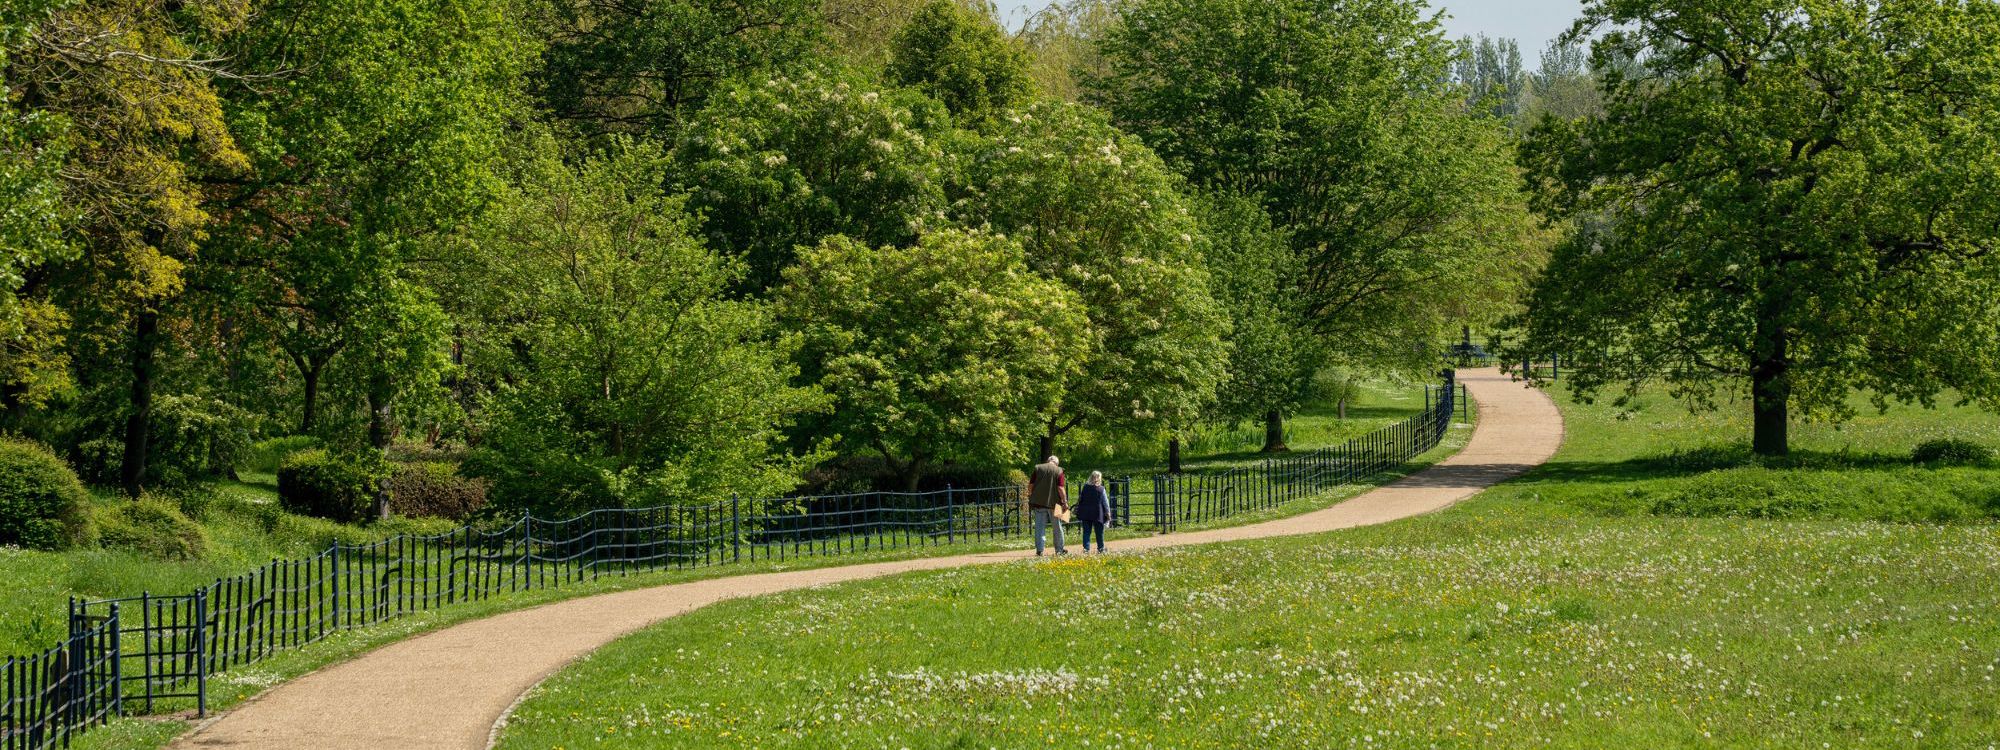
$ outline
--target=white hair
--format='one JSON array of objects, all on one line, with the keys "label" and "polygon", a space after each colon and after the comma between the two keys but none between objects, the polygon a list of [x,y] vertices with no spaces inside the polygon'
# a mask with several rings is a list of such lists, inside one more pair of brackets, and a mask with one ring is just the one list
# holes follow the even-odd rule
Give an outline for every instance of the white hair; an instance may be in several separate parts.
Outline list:
[{"label": "white hair", "polygon": [[1046,463],[1053,464],[1059,464],[1059,460],[1057,456],[1051,455],[1046,458]]},{"label": "white hair", "polygon": [[1088,483],[1095,485],[1102,485],[1103,477],[1101,471],[1092,471],[1089,476]]}]

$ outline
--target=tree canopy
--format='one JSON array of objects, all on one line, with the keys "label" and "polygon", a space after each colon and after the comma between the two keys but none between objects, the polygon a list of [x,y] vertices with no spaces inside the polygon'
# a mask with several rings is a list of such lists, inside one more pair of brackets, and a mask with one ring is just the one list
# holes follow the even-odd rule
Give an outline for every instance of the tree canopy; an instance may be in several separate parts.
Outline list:
[{"label": "tree canopy", "polygon": [[1577,35],[1603,30],[1594,56],[1639,61],[1633,66],[1602,66],[1604,113],[1576,121],[1546,121],[1530,140],[1522,158],[1533,177],[1538,208],[1579,223],[1576,235],[1559,248],[1527,307],[1528,349],[1564,355],[1570,387],[1587,394],[1610,384],[1662,380],[1703,405],[1747,386],[1758,454],[1784,455],[1791,418],[1846,418],[1853,390],[1876,399],[1928,403],[1948,391],[1991,407],[2000,405],[2000,306],[2000,204],[1991,191],[2000,161],[2000,8],[1988,3],[1757,0],[1723,5],[1677,0],[1601,0],[1589,4]]}]

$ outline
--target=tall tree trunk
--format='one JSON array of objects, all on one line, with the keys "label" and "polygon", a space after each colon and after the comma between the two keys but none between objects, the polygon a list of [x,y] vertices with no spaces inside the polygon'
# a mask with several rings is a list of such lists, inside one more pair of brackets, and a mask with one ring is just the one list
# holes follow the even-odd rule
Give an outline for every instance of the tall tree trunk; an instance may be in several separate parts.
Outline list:
[{"label": "tall tree trunk", "polygon": [[[371,446],[386,458],[387,450],[392,438],[391,423],[393,412],[391,389],[386,377],[377,376],[370,379],[367,397],[369,416],[367,432]],[[376,494],[376,518],[386,520],[391,516],[389,488],[385,479],[378,479]]]},{"label": "tall tree trunk", "polygon": [[1183,473],[1181,442],[1178,437],[1170,437],[1167,442],[1167,460],[1169,473],[1178,474]]},{"label": "tall tree trunk", "polygon": [[121,468],[121,485],[128,497],[137,498],[143,491],[144,477],[149,455],[149,440],[153,382],[155,377],[155,356],[158,340],[158,311],[151,309],[142,309],[133,317],[133,335],[130,367],[132,379],[129,401],[129,412],[126,424],[124,451]]},{"label": "tall tree trunk", "polygon": [[1758,340],[1751,368],[1753,394],[1753,453],[1760,456],[1778,457],[1788,455],[1789,402],[1788,353],[1788,331],[1760,320]]},{"label": "tall tree trunk", "polygon": [[1284,425],[1282,413],[1275,409],[1267,412],[1265,416],[1265,443],[1261,451],[1268,453],[1288,452],[1284,434]]},{"label": "tall tree trunk", "polygon": [[324,360],[301,359],[300,366],[303,389],[303,412],[300,429],[301,434],[310,435],[316,427],[317,407],[319,396],[320,377],[323,371]]},{"label": "tall tree trunk", "polygon": [[1343,422],[1347,420],[1347,412],[1348,400],[1345,396],[1337,400],[1337,420]]},{"label": "tall tree trunk", "polygon": [[1033,464],[1039,464],[1046,460],[1046,458],[1054,454],[1055,435],[1052,433],[1045,434],[1039,438],[1038,452],[1033,458]]}]

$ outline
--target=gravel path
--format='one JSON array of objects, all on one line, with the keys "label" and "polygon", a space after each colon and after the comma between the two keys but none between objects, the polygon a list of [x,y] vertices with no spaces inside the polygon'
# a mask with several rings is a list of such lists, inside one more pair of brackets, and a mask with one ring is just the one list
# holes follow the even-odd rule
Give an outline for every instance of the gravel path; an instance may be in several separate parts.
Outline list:
[{"label": "gravel path", "polygon": [[[906,572],[1019,560],[1031,553],[1009,551],[728,577],[575,599],[472,621],[401,641],[279,686],[205,723],[178,741],[174,748],[311,748],[319,750],[402,748],[487,748],[498,723],[522,694],[578,657],[647,625],[722,600]],[[1391,521],[1440,510],[1548,460],[1562,441],[1563,427],[1559,411],[1544,394],[1512,382],[1492,369],[1460,373],[1481,412],[1478,425],[1464,450],[1432,467],[1324,510],[1252,525],[1120,541],[1114,552],[1313,533]]]}]

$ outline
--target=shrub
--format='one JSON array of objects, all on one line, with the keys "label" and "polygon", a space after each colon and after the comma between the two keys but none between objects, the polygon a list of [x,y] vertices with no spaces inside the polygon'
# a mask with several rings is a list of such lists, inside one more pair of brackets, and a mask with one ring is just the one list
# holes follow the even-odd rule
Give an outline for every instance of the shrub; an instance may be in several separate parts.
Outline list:
[{"label": "shrub", "polygon": [[441,462],[399,463],[388,480],[391,508],[398,515],[459,520],[466,519],[485,505],[488,482],[480,479],[469,479],[458,475],[455,465]]},{"label": "shrub", "polygon": [[347,523],[362,522],[373,515],[379,480],[373,472],[358,461],[330,453],[323,448],[296,452],[285,459],[277,472],[280,503],[285,510],[297,514]]},{"label": "shrub", "polygon": [[233,475],[237,464],[249,453],[256,418],[244,410],[221,400],[197,395],[166,395],[155,404],[151,427],[147,477],[149,484],[167,487],[182,487],[204,478]]},{"label": "shrub", "polygon": [[89,527],[85,510],[88,496],[76,474],[45,446],[24,440],[0,439],[0,544],[52,551],[65,549],[88,541]]},{"label": "shrub", "polygon": [[1912,450],[1912,460],[1918,464],[1931,465],[1964,465],[1981,463],[1991,458],[1994,454],[1993,450],[1983,445],[1967,440],[1956,438],[1942,438],[1924,441]]},{"label": "shrub", "polygon": [[121,503],[99,518],[101,544],[106,547],[134,551],[156,559],[185,561],[201,559],[206,554],[207,540],[203,529],[181,512],[175,504],[163,499],[149,496],[133,502]]},{"label": "shrub", "polygon": [[292,435],[266,439],[252,444],[246,452],[240,465],[242,469],[251,472],[266,474],[276,474],[285,459],[295,453],[320,447],[320,439],[307,435]]}]

